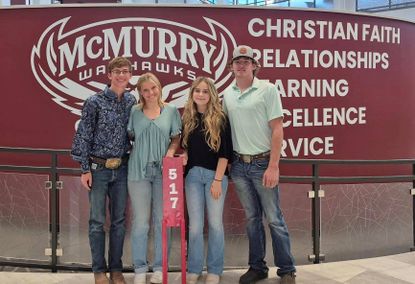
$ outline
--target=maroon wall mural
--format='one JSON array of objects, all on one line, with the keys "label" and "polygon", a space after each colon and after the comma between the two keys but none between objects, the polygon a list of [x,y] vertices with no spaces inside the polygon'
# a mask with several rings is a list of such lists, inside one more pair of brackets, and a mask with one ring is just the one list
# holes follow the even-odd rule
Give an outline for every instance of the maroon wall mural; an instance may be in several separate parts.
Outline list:
[{"label": "maroon wall mural", "polygon": [[163,98],[181,108],[186,101],[188,88],[194,78],[201,75],[208,76],[215,81],[219,91],[223,91],[233,80],[227,67],[233,48],[241,43],[253,46],[258,60],[262,66],[258,76],[273,83],[281,95],[285,112],[285,137],[282,156],[289,158],[378,159],[415,158],[415,120],[412,113],[415,102],[415,40],[413,23],[377,17],[327,12],[278,9],[208,7],[94,6],[60,6],[56,7],[0,9],[0,46],[2,66],[0,73],[2,84],[2,110],[0,114],[0,146],[69,149],[84,99],[102,88],[107,83],[106,68],[108,61],[115,56],[126,56],[133,62],[134,69],[131,87],[135,84],[140,74],[149,71],[156,73],[163,83]]},{"label": "maroon wall mural", "polygon": [[[141,73],[152,71],[162,80],[164,99],[181,108],[186,101],[189,85],[198,76],[208,76],[214,80],[221,93],[233,80],[227,66],[234,47],[240,44],[251,44],[262,67],[258,75],[260,79],[269,80],[281,95],[285,113],[283,157],[314,159],[392,159],[415,157],[415,119],[413,115],[415,103],[415,24],[398,20],[354,14],[283,9],[243,7],[186,6],[59,5],[47,7],[0,8],[0,78],[2,89],[0,120],[0,146],[63,149],[70,149],[84,100],[105,86],[108,61],[115,56],[126,56],[132,61],[134,70],[130,88],[137,95],[133,87]],[[322,252],[327,255],[326,261],[375,256],[406,251],[412,244],[412,202],[408,194],[411,183],[363,185],[322,185],[326,196],[322,200]],[[0,240],[2,256],[45,260],[43,249],[48,246],[48,192],[43,189],[48,175],[3,173],[1,191],[3,205]],[[84,263],[90,260],[87,237],[87,192],[80,186],[79,177],[61,175],[59,180],[64,181],[64,190],[60,190],[60,240],[65,253],[60,259],[62,263]],[[307,255],[312,253],[312,238],[311,199],[307,198],[311,184],[284,184],[280,185],[282,205],[292,239],[293,251],[298,264],[308,263]],[[225,266],[246,266],[247,246],[244,228],[244,213],[234,190],[229,190],[224,215],[227,248],[225,258]],[[385,174],[385,166],[343,166],[321,165],[320,175]],[[0,164],[50,165],[50,156],[44,155],[1,153]],[[281,175],[311,175],[311,165],[284,164]],[[412,168],[409,164],[405,172],[394,166],[388,166],[389,174],[411,174]],[[129,241],[127,237],[124,263],[131,263]],[[66,156],[60,163],[76,167],[76,163]],[[272,263],[272,254],[268,254],[267,262]]]}]

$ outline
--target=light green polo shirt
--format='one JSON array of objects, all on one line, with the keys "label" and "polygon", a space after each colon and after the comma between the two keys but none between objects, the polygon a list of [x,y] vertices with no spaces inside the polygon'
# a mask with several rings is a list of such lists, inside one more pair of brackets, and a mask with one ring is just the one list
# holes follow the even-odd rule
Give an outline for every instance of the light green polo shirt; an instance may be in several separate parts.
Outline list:
[{"label": "light green polo shirt", "polygon": [[275,88],[270,82],[262,81],[255,77],[252,86],[242,93],[236,85],[235,80],[223,93],[223,107],[228,116],[230,121],[234,151],[241,154],[254,155],[271,150],[271,129],[268,123],[271,120],[283,116],[283,111],[280,97]]}]

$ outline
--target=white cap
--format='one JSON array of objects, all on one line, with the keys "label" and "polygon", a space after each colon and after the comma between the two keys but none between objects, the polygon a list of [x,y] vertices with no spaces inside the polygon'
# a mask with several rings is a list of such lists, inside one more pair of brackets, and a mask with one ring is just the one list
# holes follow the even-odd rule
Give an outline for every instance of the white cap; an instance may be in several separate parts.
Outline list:
[{"label": "white cap", "polygon": [[255,61],[253,62],[257,62],[254,57],[253,49],[249,46],[245,45],[239,45],[234,49],[233,54],[232,61],[240,57],[246,57],[251,59]]}]

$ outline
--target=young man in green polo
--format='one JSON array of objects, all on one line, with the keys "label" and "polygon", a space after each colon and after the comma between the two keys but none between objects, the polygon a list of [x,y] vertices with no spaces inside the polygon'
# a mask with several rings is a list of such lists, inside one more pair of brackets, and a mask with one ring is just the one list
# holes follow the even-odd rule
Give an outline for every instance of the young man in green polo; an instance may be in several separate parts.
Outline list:
[{"label": "young man in green polo", "polygon": [[281,100],[273,85],[267,82],[261,81],[255,76],[260,67],[254,56],[252,47],[241,45],[234,50],[230,68],[235,77],[235,81],[224,91],[223,102],[225,111],[228,115],[231,126],[233,146],[235,152],[230,174],[242,205],[244,207],[247,221],[247,231],[249,242],[249,270],[240,277],[239,284],[250,284],[268,277],[268,268],[265,261],[265,233],[263,221],[264,214],[270,229],[275,264],[278,268],[277,274],[282,278],[280,283],[287,284],[295,283],[295,270],[294,261],[291,251],[288,230],[279,203],[279,162],[283,136],[283,116]]}]

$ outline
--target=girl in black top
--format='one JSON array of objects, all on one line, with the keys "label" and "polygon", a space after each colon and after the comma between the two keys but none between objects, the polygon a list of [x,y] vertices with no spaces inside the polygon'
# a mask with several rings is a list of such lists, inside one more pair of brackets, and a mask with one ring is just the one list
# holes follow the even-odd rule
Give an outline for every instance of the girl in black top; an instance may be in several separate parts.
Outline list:
[{"label": "girl in black top", "polygon": [[183,122],[182,145],[185,150],[184,159],[186,165],[185,174],[185,181],[186,199],[189,216],[189,234],[188,269],[187,284],[196,283],[203,270],[204,250],[203,232],[205,205],[209,224],[207,265],[208,274],[205,283],[214,284],[219,283],[223,271],[224,257],[224,246],[223,209],[228,184],[227,173],[227,166],[232,156],[232,147],[231,134],[229,122],[221,107],[217,91],[212,80],[205,77],[199,77],[193,82],[188,99],[183,112]]}]

